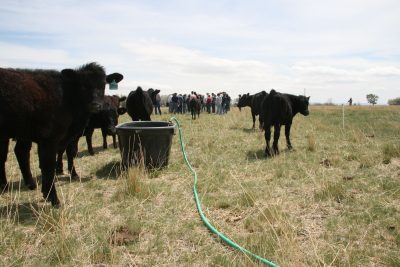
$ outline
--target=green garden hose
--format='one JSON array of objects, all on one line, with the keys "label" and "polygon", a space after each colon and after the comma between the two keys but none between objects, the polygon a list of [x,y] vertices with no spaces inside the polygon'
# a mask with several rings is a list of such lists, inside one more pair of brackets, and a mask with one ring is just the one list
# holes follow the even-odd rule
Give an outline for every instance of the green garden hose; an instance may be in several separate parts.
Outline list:
[{"label": "green garden hose", "polygon": [[170,121],[175,121],[178,127],[179,133],[179,137],[182,153],[186,164],[192,173],[194,178],[194,182],[193,189],[195,199],[197,208],[201,218],[203,222],[209,230],[215,234],[226,243],[230,246],[241,251],[246,254],[258,260],[268,266],[273,267],[279,267],[278,265],[268,260],[253,253],[237,244],[221,233],[212,225],[210,223],[204,214],[201,208],[201,204],[198,196],[197,189],[197,174],[191,165],[187,158],[186,152],[184,146],[182,132],[179,121],[175,117],[171,117]]}]

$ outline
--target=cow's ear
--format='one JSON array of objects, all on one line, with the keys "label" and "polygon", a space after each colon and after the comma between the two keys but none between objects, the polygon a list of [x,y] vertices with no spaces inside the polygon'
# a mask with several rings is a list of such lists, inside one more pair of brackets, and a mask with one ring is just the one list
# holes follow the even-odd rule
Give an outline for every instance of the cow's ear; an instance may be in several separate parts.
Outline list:
[{"label": "cow's ear", "polygon": [[116,81],[114,82],[118,83],[123,79],[123,75],[119,73],[112,73],[114,74],[110,74],[106,76],[106,81],[107,83],[111,83],[112,81]]},{"label": "cow's ear", "polygon": [[307,97],[308,102],[310,98],[310,97],[311,96]]},{"label": "cow's ear", "polygon": [[76,81],[78,75],[77,74],[75,70],[71,69],[63,69],[61,72],[62,79],[65,81],[70,82]]},{"label": "cow's ear", "polygon": [[[151,98],[155,97],[158,92],[157,93],[157,89],[156,91],[151,92]],[[159,91],[160,90],[158,90],[158,91]]]},{"label": "cow's ear", "polygon": [[160,91],[158,88],[157,90],[156,88],[154,96],[155,95],[157,94],[161,92]]},{"label": "cow's ear", "polygon": [[125,96],[121,97],[119,97],[119,102],[125,101],[127,97]]},{"label": "cow's ear", "polygon": [[119,107],[117,111],[119,115],[122,115],[127,112],[127,109],[122,107],[120,107],[120,109]]},{"label": "cow's ear", "polygon": [[249,93],[247,93],[247,96],[249,96]]}]

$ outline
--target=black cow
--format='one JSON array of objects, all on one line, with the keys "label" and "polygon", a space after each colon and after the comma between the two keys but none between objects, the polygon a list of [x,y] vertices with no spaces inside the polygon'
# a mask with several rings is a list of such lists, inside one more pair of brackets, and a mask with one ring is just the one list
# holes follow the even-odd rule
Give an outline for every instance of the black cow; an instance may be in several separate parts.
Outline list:
[{"label": "black cow", "polygon": [[89,120],[88,125],[86,126],[84,134],[86,138],[88,149],[89,154],[94,155],[92,144],[92,137],[94,130],[100,128],[102,133],[103,141],[103,148],[107,149],[108,146],[107,141],[107,135],[112,136],[113,140],[113,147],[117,149],[116,138],[116,130],[115,126],[117,126],[119,116],[127,112],[126,108],[120,107],[120,103],[126,100],[126,97],[121,97],[114,95],[112,96],[104,96],[104,104],[101,111],[97,114],[93,114]]},{"label": "black cow", "polygon": [[269,157],[271,154],[269,142],[271,135],[271,126],[274,126],[274,137],[273,146],[274,154],[279,154],[278,143],[280,132],[281,125],[285,125],[285,133],[287,146],[290,151],[293,148],[290,141],[290,130],[293,118],[298,112],[305,116],[309,115],[308,104],[309,106],[309,97],[278,93],[274,90],[271,90],[268,96],[263,100],[262,109],[264,121],[265,139],[266,143],[265,156]]},{"label": "black cow", "polygon": [[189,108],[191,112],[192,119],[196,120],[196,113],[198,118],[199,118],[201,107],[201,100],[195,97],[191,97],[189,100]]},{"label": "black cow", "polygon": [[131,91],[127,97],[126,104],[127,112],[133,121],[143,120],[141,121],[151,121],[150,117],[153,111],[153,99],[155,102],[155,97],[161,90],[155,90],[151,88],[145,91],[139,86],[135,91]]},{"label": "black cow", "polygon": [[262,114],[261,109],[262,111],[262,103],[265,98],[268,94],[264,91],[251,95],[249,93],[245,94],[239,98],[238,104],[239,110],[243,107],[248,106],[251,108],[251,112],[253,121],[253,125],[252,128],[255,129],[255,124],[256,116],[259,115],[259,128],[262,129],[263,125],[263,121]]},{"label": "black cow", "polygon": [[42,192],[45,199],[50,200],[53,206],[59,206],[59,201],[54,184],[56,153],[59,148],[67,148],[67,153],[71,153],[70,141],[83,130],[91,113],[99,111],[103,103],[105,84],[113,80],[113,74],[106,77],[104,68],[96,63],[89,63],[77,69],[65,69],[61,71],[47,70],[0,69],[0,185],[3,190],[8,187],[5,171],[5,163],[7,158],[9,139],[13,137],[16,141],[15,152],[26,185],[31,189],[35,188],[36,184],[32,177],[29,164],[29,156],[32,142],[36,142],[38,146],[39,163],[42,174]]},{"label": "black cow", "polygon": [[[79,135],[72,141],[71,146],[73,146],[73,151],[72,155],[67,155],[68,165],[68,170],[71,175],[71,179],[80,179],[75,169],[73,160],[76,155],[78,151],[78,144],[80,136],[85,136],[88,148],[89,155],[94,155],[92,144],[92,137],[93,133],[96,128],[100,128],[102,132],[103,140],[103,148],[106,149],[107,147],[107,135],[111,135],[113,139],[113,144],[114,148],[117,148],[116,139],[116,129],[115,127],[118,123],[118,117],[126,112],[126,108],[119,107],[121,101],[125,101],[126,97],[110,96],[104,96],[104,103],[99,113],[93,114],[90,118],[86,127],[81,135]],[[62,159],[64,150],[59,150],[57,155],[56,172],[58,174],[63,174],[63,164]],[[117,84],[120,80],[116,80]],[[121,74],[121,80],[123,78]]]}]

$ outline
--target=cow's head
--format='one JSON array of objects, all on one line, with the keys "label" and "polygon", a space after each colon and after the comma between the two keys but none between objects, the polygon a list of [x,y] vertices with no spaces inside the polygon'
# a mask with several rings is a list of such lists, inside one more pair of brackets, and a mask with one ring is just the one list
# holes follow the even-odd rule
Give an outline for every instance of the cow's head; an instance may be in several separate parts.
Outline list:
[{"label": "cow's head", "polygon": [[298,104],[299,111],[302,115],[307,116],[309,115],[309,109],[308,111],[309,101],[310,97],[307,97],[300,95],[299,94],[298,99],[299,99]]},{"label": "cow's head", "polygon": [[107,133],[108,135],[112,135],[116,134],[116,125],[118,125],[118,121],[119,115],[121,115],[125,113],[126,112],[126,108],[120,107],[120,103],[125,100],[126,100],[126,97],[119,97],[115,95],[113,96],[105,96],[104,99],[104,103],[101,112],[104,123],[105,121],[105,126],[107,129]]},{"label": "cow's head", "polygon": [[250,94],[248,93],[243,95],[239,98],[237,106],[240,108],[244,107],[248,105],[250,100],[250,96],[249,98]]},{"label": "cow's head", "polygon": [[153,103],[157,102],[156,101],[156,95],[161,92],[160,91],[159,89],[155,89],[151,88],[147,90],[148,94],[150,97]]},{"label": "cow's head", "polygon": [[104,68],[96,63],[89,63],[75,70],[71,69],[65,69],[61,71],[61,73],[63,84],[63,93],[66,100],[77,99],[76,103],[86,106],[88,111],[94,113],[100,112],[103,105],[103,101],[106,83],[113,81],[118,82],[123,79],[122,75],[118,73],[111,74],[106,76]]}]

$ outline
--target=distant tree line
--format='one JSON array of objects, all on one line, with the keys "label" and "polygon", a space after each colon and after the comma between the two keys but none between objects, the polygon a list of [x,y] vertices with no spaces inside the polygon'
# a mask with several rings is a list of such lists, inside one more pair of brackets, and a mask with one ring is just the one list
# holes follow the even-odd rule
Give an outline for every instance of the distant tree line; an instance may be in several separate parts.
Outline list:
[{"label": "distant tree line", "polygon": [[400,97],[396,97],[398,98],[388,100],[388,104],[391,105],[400,105]]}]

